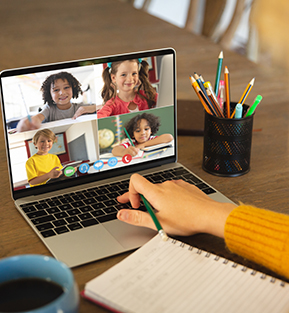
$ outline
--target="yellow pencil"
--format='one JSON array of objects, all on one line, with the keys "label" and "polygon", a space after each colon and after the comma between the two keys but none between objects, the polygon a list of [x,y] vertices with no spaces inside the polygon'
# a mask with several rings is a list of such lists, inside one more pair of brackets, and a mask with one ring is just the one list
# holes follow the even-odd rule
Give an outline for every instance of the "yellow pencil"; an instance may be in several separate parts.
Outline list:
[{"label": "yellow pencil", "polygon": [[[253,78],[249,83],[246,88],[240,99],[238,103],[240,103],[242,105],[244,104],[254,84],[255,80],[255,78]],[[236,110],[235,108],[231,116],[231,118],[233,118]]]}]

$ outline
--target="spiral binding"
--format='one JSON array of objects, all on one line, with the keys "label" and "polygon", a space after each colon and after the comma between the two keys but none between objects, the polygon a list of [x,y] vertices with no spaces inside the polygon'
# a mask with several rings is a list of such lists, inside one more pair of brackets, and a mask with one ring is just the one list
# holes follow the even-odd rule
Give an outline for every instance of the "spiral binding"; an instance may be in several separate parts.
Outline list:
[{"label": "spiral binding", "polygon": [[250,275],[255,276],[260,273],[260,279],[264,280],[268,277],[271,278],[269,282],[275,284],[278,280],[280,283],[280,287],[285,287],[287,283],[287,282],[284,281],[273,276],[270,276],[264,273],[248,267],[236,262],[234,262],[226,258],[221,257],[213,253],[197,248],[175,239],[169,238],[171,239],[171,243],[176,244],[180,244],[178,245],[182,248],[186,248],[187,247],[189,251],[193,251],[197,249],[196,254],[200,255],[204,253],[206,254],[203,256],[207,258],[214,257],[214,261],[218,262],[221,259],[223,259],[223,264],[227,265],[229,262],[233,262],[232,266],[233,268],[237,268],[239,266],[243,266],[241,270],[243,272],[251,271]]}]

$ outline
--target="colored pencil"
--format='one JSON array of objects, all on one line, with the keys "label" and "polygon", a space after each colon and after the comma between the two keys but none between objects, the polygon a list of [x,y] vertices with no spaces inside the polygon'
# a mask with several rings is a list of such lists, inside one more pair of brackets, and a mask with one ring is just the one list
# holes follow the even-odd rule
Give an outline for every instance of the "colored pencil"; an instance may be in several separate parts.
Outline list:
[{"label": "colored pencil", "polygon": [[229,75],[229,71],[226,65],[224,72],[225,89],[226,101],[226,117],[229,118],[230,118],[230,86]]},{"label": "colored pencil", "polygon": [[[246,88],[240,99],[238,103],[240,103],[242,105],[244,104],[254,84],[255,80],[255,78],[253,78],[249,83]],[[235,113],[235,108],[231,116],[231,118],[233,117]]]},{"label": "colored pencil", "polygon": [[142,194],[140,194],[140,196],[145,206],[153,221],[158,231],[158,232],[162,239],[164,241],[168,240],[168,236],[167,235],[163,229],[156,216],[153,210],[153,209],[150,204]]},{"label": "colored pencil", "polygon": [[216,75],[215,84],[215,95],[218,96],[219,86],[220,79],[222,66],[223,60],[223,51],[221,51],[218,58],[218,62]]},{"label": "colored pencil", "polygon": [[133,144],[133,142],[128,133],[126,129],[125,128],[124,126],[124,130],[132,146],[136,146]]}]

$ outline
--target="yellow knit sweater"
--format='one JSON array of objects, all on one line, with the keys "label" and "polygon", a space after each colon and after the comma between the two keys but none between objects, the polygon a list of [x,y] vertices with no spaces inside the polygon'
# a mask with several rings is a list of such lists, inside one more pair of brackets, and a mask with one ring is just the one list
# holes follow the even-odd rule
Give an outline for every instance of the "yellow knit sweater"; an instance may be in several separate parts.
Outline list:
[{"label": "yellow knit sweater", "polygon": [[276,272],[289,278],[289,216],[282,214],[246,205],[241,205],[232,211],[227,219],[225,227],[225,241],[228,247],[231,251],[266,267]]}]

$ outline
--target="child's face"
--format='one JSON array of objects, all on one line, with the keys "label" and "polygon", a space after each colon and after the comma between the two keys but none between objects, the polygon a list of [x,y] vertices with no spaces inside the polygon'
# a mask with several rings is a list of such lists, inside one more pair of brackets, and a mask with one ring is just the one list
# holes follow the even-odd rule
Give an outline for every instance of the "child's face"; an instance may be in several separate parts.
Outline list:
[{"label": "child's face", "polygon": [[36,144],[35,143],[35,147],[39,150],[38,151],[37,153],[41,155],[46,155],[51,149],[53,144],[53,140],[49,138],[42,135],[40,135]]},{"label": "child's face", "polygon": [[56,104],[59,109],[63,109],[64,110],[70,108],[71,104],[70,101],[72,99],[73,93],[72,88],[66,79],[62,80],[63,79],[58,79],[53,83],[55,84],[51,84],[50,93],[51,91],[51,96],[53,100]]},{"label": "child's face", "polygon": [[112,74],[111,75],[112,82],[116,84],[119,91],[122,92],[128,92],[133,90],[136,85],[137,85],[139,80],[138,69],[138,64],[135,62],[127,61],[123,61],[118,67],[116,75]]},{"label": "child's face", "polygon": [[138,144],[144,143],[144,142],[148,141],[151,135],[151,128],[147,120],[143,119],[141,119],[138,126],[134,132],[134,137]]}]

